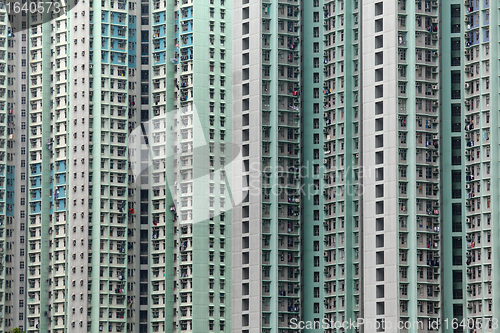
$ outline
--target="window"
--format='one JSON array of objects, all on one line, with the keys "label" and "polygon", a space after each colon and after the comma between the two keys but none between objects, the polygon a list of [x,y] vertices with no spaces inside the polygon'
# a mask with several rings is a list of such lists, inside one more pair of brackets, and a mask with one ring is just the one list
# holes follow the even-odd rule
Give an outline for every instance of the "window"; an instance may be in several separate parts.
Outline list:
[{"label": "window", "polygon": [[319,88],[314,88],[313,93],[313,97],[315,98],[319,98]]},{"label": "window", "polygon": [[319,51],[319,43],[317,42],[316,41],[313,45],[314,53],[318,53]]},{"label": "window", "polygon": [[319,232],[319,226],[317,225],[316,224],[313,228],[314,236],[318,236],[320,235]]},{"label": "window", "polygon": [[406,94],[406,84],[402,83],[400,83],[399,86],[399,93],[404,94]]},{"label": "window", "polygon": [[315,68],[319,68],[319,58],[314,58],[313,63],[313,67]]},{"label": "window", "polygon": [[320,265],[320,263],[319,256],[315,256],[314,259],[314,267],[319,267]]}]

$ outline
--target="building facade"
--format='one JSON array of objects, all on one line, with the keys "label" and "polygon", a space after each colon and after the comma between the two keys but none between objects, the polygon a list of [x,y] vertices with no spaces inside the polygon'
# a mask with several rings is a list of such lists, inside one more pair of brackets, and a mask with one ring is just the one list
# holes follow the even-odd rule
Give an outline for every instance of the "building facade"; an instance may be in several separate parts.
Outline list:
[{"label": "building facade", "polygon": [[[231,2],[196,1],[140,3],[123,1],[88,2],[71,3],[72,10],[50,19],[39,13],[25,17],[22,28],[14,33],[9,26],[7,8],[2,6],[0,84],[5,87],[1,91],[2,178],[1,257],[1,331],[19,327],[28,332],[104,331],[115,332],[230,331],[231,276],[230,272],[231,222],[231,192],[227,185],[231,172],[225,168],[232,158],[231,135],[231,29]],[[145,130],[136,138],[133,134],[136,128]]]},{"label": "building facade", "polygon": [[300,78],[301,42],[300,38],[301,6],[300,1],[242,1],[233,4],[233,127],[234,144],[241,147],[243,163],[234,170],[234,191],[241,191],[246,199],[242,204],[233,209],[233,290],[232,313],[233,331],[250,332],[294,332],[290,327],[290,320],[301,318],[301,218],[300,167],[301,163],[300,118],[301,113],[300,102],[301,89]]},{"label": "building facade", "polygon": [[[72,9],[50,19],[43,12],[22,16],[19,31],[11,29],[7,7],[0,7],[0,332],[16,327],[32,333],[87,332],[216,332],[268,333],[317,332],[492,332],[497,329],[498,259],[495,243],[498,193],[498,128],[498,76],[499,6],[487,0],[448,1],[244,0],[188,0],[142,2],[82,0],[71,4]],[[364,326],[343,329],[329,324],[363,319]]]},{"label": "building facade", "polygon": [[495,222],[498,212],[495,204],[498,200],[498,188],[495,184],[498,177],[498,148],[496,144],[498,140],[498,97],[498,40],[499,36],[498,5],[487,1],[466,1],[463,9],[465,38],[464,43],[464,70],[463,80],[464,102],[463,115],[464,119],[465,173],[465,191],[463,204],[465,205],[466,239],[465,246],[467,286],[464,295],[467,301],[467,309],[463,311],[470,318],[483,323],[486,331],[496,331],[496,315],[499,310],[497,305],[498,291],[498,280],[494,274],[498,263],[495,238],[498,226]]},{"label": "building facade", "polygon": [[[331,322],[362,318],[368,324],[357,330],[370,330],[370,326],[383,326],[387,330],[401,322],[409,326],[399,331],[466,331],[463,320],[489,322],[494,328],[494,281],[489,272],[494,271],[494,251],[491,247],[494,190],[487,181],[483,184],[484,202],[478,199],[478,170],[487,170],[488,178],[494,168],[489,162],[495,152],[489,143],[495,135],[489,127],[494,121],[488,110],[495,99],[489,93],[491,81],[490,42],[497,28],[489,2],[389,1],[312,1],[300,3],[300,107],[301,184],[300,209],[301,274],[299,317],[306,322],[319,322],[325,317]],[[273,98],[280,100],[280,77],[287,54],[280,46],[280,27],[288,21],[280,15],[294,1],[262,2],[243,2],[234,6],[234,17],[243,19],[233,24],[233,50],[234,77],[233,104],[235,143],[250,147],[242,173],[242,193],[250,193],[248,202],[234,209],[233,273],[236,293],[242,292],[233,301],[233,327],[243,332],[258,331],[269,322],[271,331],[288,331],[291,325],[280,326],[292,317],[279,312],[283,291],[277,287],[277,301],[267,302],[267,270],[270,257],[271,274],[280,275],[280,251],[266,254],[267,239],[284,239],[279,230],[280,222],[271,224],[270,234],[264,226],[268,216],[273,216],[273,201],[279,203],[281,191],[268,191],[266,183],[266,148],[271,146],[271,160],[285,161],[280,140],[284,124],[268,134],[265,120],[269,107],[281,117],[280,104],[272,105]],[[278,91],[268,82],[267,74],[278,71]],[[250,278],[258,270],[262,271],[260,285]],[[486,224],[473,223],[479,214],[486,214]],[[278,61],[266,49],[275,42]],[[472,105],[478,110],[474,119],[465,115]],[[280,189],[285,183],[278,176],[271,188]],[[305,331],[324,331],[323,325]],[[482,236],[485,249],[477,249]],[[249,238],[249,247],[241,246]]]}]

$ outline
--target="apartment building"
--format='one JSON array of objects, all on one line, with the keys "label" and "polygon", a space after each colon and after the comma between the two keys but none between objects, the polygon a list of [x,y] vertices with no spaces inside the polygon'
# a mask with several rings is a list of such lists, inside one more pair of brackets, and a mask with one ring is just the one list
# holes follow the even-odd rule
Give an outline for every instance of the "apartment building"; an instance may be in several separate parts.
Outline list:
[{"label": "apartment building", "polygon": [[[40,13],[24,17],[15,33],[9,26],[6,8],[2,7],[0,32],[2,88],[2,168],[1,267],[1,330],[19,327],[28,332],[58,332],[70,330],[96,332],[153,331],[229,331],[231,286],[229,249],[231,245],[231,190],[227,183],[232,173],[224,168],[232,159],[231,134],[231,63],[228,59],[231,51],[231,3],[223,1],[198,3],[192,1],[140,3],[121,1],[75,2],[68,11],[49,20]],[[128,134],[148,123],[159,125],[133,143]],[[164,152],[156,154],[158,146]]]},{"label": "apartment building", "polygon": [[[233,102],[235,142],[249,148],[243,166],[241,191],[250,193],[248,202],[234,209],[233,250],[233,328],[246,332],[269,328],[273,332],[291,332],[290,320],[297,317],[305,321],[319,321],[325,317],[331,322],[362,318],[374,325],[386,326],[400,322],[418,322],[422,332],[430,330],[441,317],[441,253],[439,121],[439,3],[435,1],[362,1],[314,1],[297,4],[302,24],[298,47],[301,56],[299,82],[285,94],[280,92],[290,84],[288,67],[293,61],[289,54],[297,52],[292,38],[280,36],[281,29],[292,21],[294,1],[234,3],[233,48],[234,83]],[[271,191],[288,186],[285,178],[278,174],[270,179],[271,192],[266,188],[267,170],[288,170],[286,147],[280,141],[294,111],[285,110],[290,96],[300,95],[297,135],[301,141],[300,173],[301,193],[298,225],[302,256],[297,273],[300,277],[299,292],[287,287],[290,267],[280,267],[285,249],[280,247],[295,231],[292,224],[283,235],[279,228],[286,220],[281,213],[285,207],[283,192]],[[261,273],[259,283],[250,278],[256,271]],[[271,119],[269,130],[267,125],[268,105]],[[272,220],[270,229],[266,228],[268,217]],[[292,298],[299,294],[297,307]],[[324,331],[323,326],[309,331]],[[271,283],[267,283],[269,265]]]},{"label": "apartment building", "polygon": [[[24,17],[19,32],[9,28],[7,11],[0,8],[0,331],[21,327],[27,332],[249,332],[289,333],[301,331],[291,322],[333,322],[363,319],[366,324],[357,328],[313,327],[306,332],[394,332],[467,331],[469,327],[453,327],[453,320],[471,319],[486,324],[474,331],[495,331],[495,285],[496,186],[497,124],[498,92],[498,8],[487,0],[417,1],[274,0],[194,0],[139,2],[79,0],[70,11],[49,21],[39,13]],[[409,326],[394,328],[400,322]]]},{"label": "apartment building", "polygon": [[494,221],[497,217],[496,203],[498,199],[498,188],[495,184],[498,172],[498,148],[496,144],[498,137],[497,123],[498,97],[498,40],[499,36],[498,5],[487,1],[466,1],[463,8],[464,26],[464,70],[463,78],[464,106],[462,115],[464,119],[464,134],[463,138],[465,151],[464,161],[465,167],[465,191],[462,203],[465,207],[466,238],[465,247],[467,285],[464,297],[467,301],[467,308],[463,310],[467,317],[484,323],[484,331],[496,331],[496,316],[499,310],[496,304],[498,281],[494,275],[498,262],[495,239],[498,227]]},{"label": "apartment building", "polygon": [[[364,165],[376,167],[371,177],[364,176],[364,195],[365,207],[364,228],[365,318],[392,321],[422,322],[422,328],[418,331],[427,331],[430,324],[438,319],[440,314],[440,272],[439,139],[439,103],[438,96],[439,48],[438,1],[412,2],[402,2],[395,3],[373,3],[370,12],[373,16],[365,15],[363,20],[375,19],[375,28],[365,24],[363,56],[373,55],[374,62],[363,62],[363,70],[365,74],[363,100],[364,140]],[[393,15],[398,17],[397,24],[385,21]],[[374,223],[369,223],[370,215]],[[372,75],[368,79],[368,70]]]},{"label": "apartment building", "polygon": [[233,209],[233,284],[232,319],[233,331],[250,332],[293,332],[289,327],[290,320],[301,318],[301,261],[300,244],[301,240],[300,179],[301,148],[300,141],[300,97],[301,91],[300,80],[301,50],[300,35],[301,3],[297,1],[238,1],[233,3],[233,142],[242,148],[243,167],[236,167],[233,188],[247,195],[247,200]]},{"label": "apartment building", "polygon": [[134,330],[134,282],[126,280],[134,277],[134,270],[128,267],[133,260],[133,253],[128,253],[133,247],[132,237],[135,229],[134,204],[127,199],[135,191],[128,181],[128,156],[126,138],[130,119],[135,117],[135,59],[127,53],[131,42],[128,37],[135,34],[135,6],[122,2],[78,2],[71,11],[46,23],[31,26],[28,30],[30,62],[28,67],[29,83],[29,179],[27,185],[30,197],[27,215],[27,254],[29,258],[27,282],[28,299],[25,332],[97,331],[118,331]]},{"label": "apartment building", "polygon": [[149,269],[141,278],[148,277],[150,298],[149,313],[152,331],[195,332],[210,331],[231,332],[230,304],[231,300],[231,210],[232,200],[230,182],[231,170],[227,168],[233,157],[232,141],[231,68],[231,18],[232,2],[222,0],[200,1],[185,0],[173,2],[152,2],[150,15],[151,53],[149,79],[151,95],[150,138],[153,153],[149,170],[149,187],[141,186],[141,198],[149,211],[141,217],[141,223],[150,225],[149,235],[141,229],[141,239],[149,238],[141,246],[141,259],[144,245],[149,251],[149,262],[140,261]]},{"label": "apartment building", "polygon": [[[231,62],[225,63],[231,49],[230,26],[230,2],[198,4],[188,0],[172,4],[159,1],[151,3],[117,2],[88,3],[81,1],[70,12],[47,23],[29,28],[29,124],[29,194],[27,253],[28,257],[26,331],[60,332],[67,329],[96,332],[153,331],[197,331],[201,330],[230,331],[230,321],[226,305],[230,298],[229,256],[225,252],[230,246],[230,213],[227,208],[232,202],[225,180],[232,175],[222,170],[232,156],[231,147],[224,144],[231,141],[231,106],[226,103],[231,90]],[[146,123],[152,125],[144,134],[145,140],[129,141],[128,133]]]},{"label": "apartment building", "polygon": [[[465,222],[466,208],[464,200],[466,196],[465,187],[465,158],[464,153],[467,141],[463,139],[465,129],[464,82],[464,70],[466,59],[464,55],[466,46],[464,37],[467,26],[463,15],[467,8],[461,0],[441,7],[441,49],[450,51],[446,53],[441,53],[441,79],[443,83],[440,87],[441,110],[440,114],[441,146],[441,188],[445,189],[442,193],[441,211],[442,223],[442,282],[442,297],[444,301],[442,309],[442,318],[455,318],[458,323],[467,318],[466,299],[466,255],[465,251],[467,226]],[[465,331],[463,327],[454,328],[449,327],[443,330],[449,332],[456,331],[460,332]]]},{"label": "apartment building", "polygon": [[[26,318],[26,269],[28,264],[26,248],[26,223],[15,223],[25,219],[27,204],[26,178],[27,170],[26,160],[29,149],[27,138],[28,134],[27,124],[28,120],[27,109],[27,100],[28,96],[26,66],[28,60],[26,35],[14,33],[7,19],[9,17],[4,13],[1,19],[3,23],[1,30],[3,50],[1,57],[5,61],[0,69],[3,76],[1,81],[7,89],[3,89],[4,99],[1,107],[3,114],[5,136],[1,144],[5,150],[2,154],[4,173],[5,177],[3,195],[5,200],[5,216],[2,222],[2,237],[5,237],[5,241],[2,245],[2,264],[5,268],[4,292],[2,302],[2,330],[23,325]],[[26,26],[27,20],[21,18],[17,24]]]},{"label": "apartment building", "polygon": [[[356,319],[360,317],[362,289],[361,281],[362,255],[360,250],[362,240],[360,219],[363,219],[363,211],[360,199],[360,171],[363,172],[360,155],[362,140],[361,136],[362,132],[360,106],[361,94],[360,65],[361,39],[359,2],[332,2],[324,2],[323,8],[316,8],[314,13],[318,13],[323,20],[324,34],[324,48],[323,57],[318,53],[313,59],[313,66],[322,61],[324,78],[323,87],[312,92],[317,96],[320,90],[322,97],[323,117],[319,118],[323,125],[323,160],[319,167],[323,170],[323,187],[324,213],[323,226],[324,234],[323,251],[324,301],[326,318],[333,322],[349,318]],[[318,302],[316,297],[315,306]]]}]

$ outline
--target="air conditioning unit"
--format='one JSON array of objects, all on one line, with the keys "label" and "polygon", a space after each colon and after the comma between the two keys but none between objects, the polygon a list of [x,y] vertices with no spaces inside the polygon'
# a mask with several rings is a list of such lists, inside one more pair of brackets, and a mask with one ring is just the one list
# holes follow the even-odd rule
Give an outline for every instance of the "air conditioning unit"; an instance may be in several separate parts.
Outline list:
[{"label": "air conditioning unit", "polygon": [[471,185],[470,184],[466,184],[466,187],[464,188],[469,189],[471,188]]},{"label": "air conditioning unit", "polygon": [[465,89],[469,89],[470,87],[470,83],[465,83]]}]

